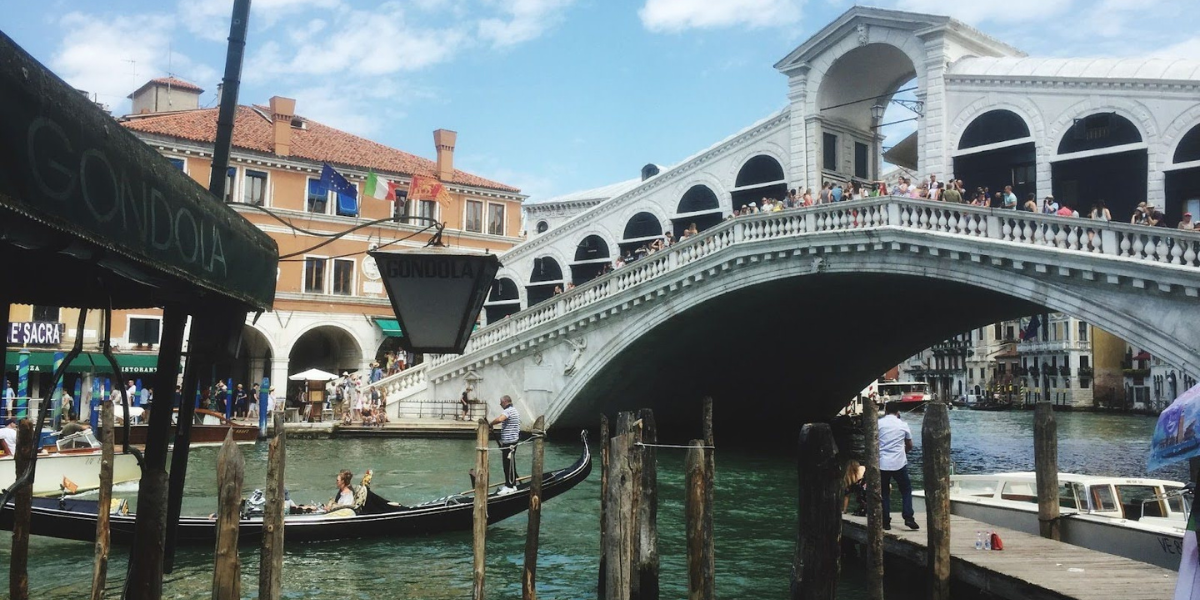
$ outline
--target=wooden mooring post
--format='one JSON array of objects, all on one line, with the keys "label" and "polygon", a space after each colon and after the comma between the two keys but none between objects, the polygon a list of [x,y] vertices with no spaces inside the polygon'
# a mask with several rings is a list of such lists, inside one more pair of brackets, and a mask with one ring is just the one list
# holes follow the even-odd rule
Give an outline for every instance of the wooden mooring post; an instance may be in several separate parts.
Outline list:
[{"label": "wooden mooring post", "polygon": [[638,512],[637,521],[638,526],[636,559],[637,563],[637,584],[634,597],[640,600],[658,600],[660,595],[659,584],[659,571],[660,563],[658,547],[657,516],[657,480],[656,457],[657,430],[653,410],[641,408],[638,412],[638,420],[640,432],[638,451],[638,460],[641,470],[641,480],[637,505]]},{"label": "wooden mooring post", "polygon": [[238,554],[238,541],[241,497],[244,472],[244,459],[241,451],[233,440],[231,427],[218,454],[217,470],[218,488],[217,535],[215,547],[212,596],[213,600],[241,600],[240,561]]},{"label": "wooden mooring post", "polygon": [[98,512],[96,525],[95,554],[90,600],[102,600],[106,581],[110,547],[110,530],[109,526],[112,495],[114,452],[114,414],[112,401],[106,399],[101,405],[101,460],[99,478]]},{"label": "wooden mooring post", "polygon": [[1056,423],[1051,402],[1046,401],[1036,402],[1034,420],[1034,449],[1035,471],[1038,501],[1039,532],[1041,536],[1056,541],[1060,540],[1057,440]]},{"label": "wooden mooring post", "polygon": [[473,577],[472,600],[482,600],[486,599],[485,586],[485,559],[487,519],[487,497],[489,486],[489,465],[488,448],[490,427],[487,420],[480,418],[477,426],[476,449],[475,484],[473,512]]},{"label": "wooden mooring post", "polygon": [[522,600],[536,600],[536,573],[539,538],[541,508],[542,480],[544,464],[544,446],[545,424],[544,416],[538,416],[533,427],[533,453],[529,503],[528,522],[522,581]]},{"label": "wooden mooring post", "polygon": [[929,402],[926,407],[922,427],[923,465],[927,526],[927,564],[929,571],[929,589],[926,597],[932,600],[950,600],[950,563],[951,559],[950,536],[950,511],[949,490],[951,435],[947,404],[940,402]]},{"label": "wooden mooring post", "polygon": [[712,396],[705,396],[702,401],[702,438],[705,446],[704,455],[705,463],[704,478],[705,493],[703,509],[703,536],[703,555],[707,563],[705,568],[707,572],[712,574],[715,583],[715,548],[714,529],[715,443],[713,420],[714,403]]},{"label": "wooden mooring post", "polygon": [[826,423],[811,423],[803,426],[800,431],[798,464],[799,486],[799,527],[791,584],[791,599],[796,600],[835,600],[840,569],[841,513],[843,486],[843,473],[839,465],[838,452],[830,426]]},{"label": "wooden mooring post", "polygon": [[[28,574],[27,570],[30,529],[30,523],[32,515],[32,480],[26,485],[22,486],[13,496],[14,511],[13,518],[12,548],[10,560],[9,578],[10,600],[28,600]],[[18,422],[16,455],[14,457],[14,472],[18,478],[28,469],[36,451],[36,446],[33,422],[26,417]]]},{"label": "wooden mooring post", "polygon": [[625,433],[619,421],[617,431],[622,432],[613,439],[610,449],[608,478],[605,501],[607,505],[607,526],[604,551],[606,559],[606,600],[631,600],[635,575],[636,518],[635,489],[640,484],[640,475],[635,455],[635,436],[630,433]]},{"label": "wooden mooring post", "polygon": [[600,438],[601,442],[600,451],[601,471],[600,490],[600,546],[601,552],[599,562],[598,577],[597,598],[602,599],[606,597],[606,579],[607,561],[606,557],[607,513],[607,495],[609,472],[609,462],[611,443],[611,439],[609,435],[609,422],[607,416],[602,414],[600,418]]},{"label": "wooden mooring post", "polygon": [[269,454],[266,481],[266,503],[264,511],[259,573],[259,600],[279,600],[281,596],[284,542],[285,487],[286,441],[282,413],[277,411],[273,415],[272,427],[273,431],[268,450]]},{"label": "wooden mooring post", "polygon": [[685,466],[685,512],[688,579],[688,600],[714,600],[714,575],[712,568],[714,561],[710,553],[709,543],[712,539],[712,521],[705,517],[712,514],[707,504],[707,499],[711,493],[712,478],[707,468],[707,456],[704,440],[692,440],[687,451]]},{"label": "wooden mooring post", "polygon": [[878,409],[873,398],[866,398],[863,403],[862,421],[863,425],[865,460],[867,530],[866,561],[868,600],[884,600],[883,588],[884,564],[883,545],[881,479],[879,467],[879,426]]}]

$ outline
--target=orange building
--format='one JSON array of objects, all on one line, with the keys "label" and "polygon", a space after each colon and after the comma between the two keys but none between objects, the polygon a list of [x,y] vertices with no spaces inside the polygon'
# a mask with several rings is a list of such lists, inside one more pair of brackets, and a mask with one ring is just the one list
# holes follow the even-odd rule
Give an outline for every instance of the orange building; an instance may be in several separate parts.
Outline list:
[{"label": "orange building", "polygon": [[[501,252],[520,242],[521,196],[517,188],[453,168],[457,133],[442,129],[434,131],[436,159],[432,160],[382,145],[298,115],[295,100],[274,96],[266,105],[238,106],[224,200],[278,242],[280,255],[274,311],[247,322],[238,361],[218,376],[249,383],[269,376],[276,383],[292,373],[313,367],[336,372],[359,370],[396,347],[394,338],[399,332],[377,268],[365,252],[374,247],[400,248],[425,246],[433,232],[427,221],[409,217],[427,217],[444,223],[444,244]],[[174,78],[151,80],[130,96],[138,112],[118,121],[207,188],[209,182],[218,108],[198,108],[200,87]],[[112,335],[115,348],[123,354],[154,354],[160,315],[156,310],[114,314]],[[60,344],[39,346],[35,351],[44,354],[73,343],[74,317],[54,307],[15,307],[10,317],[15,324],[50,319],[65,324]],[[414,176],[440,182],[447,192],[440,200],[405,201]],[[363,195],[364,184],[371,173],[395,183],[400,204]],[[354,197],[342,197],[320,185],[323,164],[329,164],[358,190]],[[99,319],[92,317],[85,341],[94,349]]]}]

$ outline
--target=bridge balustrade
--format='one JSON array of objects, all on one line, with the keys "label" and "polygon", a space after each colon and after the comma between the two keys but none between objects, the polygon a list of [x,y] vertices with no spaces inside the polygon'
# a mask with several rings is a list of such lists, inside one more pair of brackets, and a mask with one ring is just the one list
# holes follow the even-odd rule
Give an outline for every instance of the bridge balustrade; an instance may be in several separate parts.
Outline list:
[{"label": "bridge balustrade", "polygon": [[[732,218],[679,243],[478,330],[469,341],[464,356],[508,341],[519,335],[663,277],[676,270],[719,253],[735,245],[850,231],[895,229],[924,231],[936,234],[1026,246],[1033,246],[1200,270],[1200,233],[1094,220],[898,197],[879,197]],[[424,363],[378,382],[389,399],[422,389],[427,383],[427,371],[462,358],[455,355],[434,355]]]}]

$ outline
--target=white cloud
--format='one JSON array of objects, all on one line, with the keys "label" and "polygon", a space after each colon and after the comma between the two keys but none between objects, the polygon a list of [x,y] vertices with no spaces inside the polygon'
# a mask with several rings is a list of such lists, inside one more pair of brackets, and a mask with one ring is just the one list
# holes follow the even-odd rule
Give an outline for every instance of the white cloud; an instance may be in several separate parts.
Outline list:
[{"label": "white cloud", "polygon": [[174,16],[167,14],[126,15],[107,19],[79,12],[72,12],[61,17],[57,24],[63,35],[63,41],[50,60],[51,68],[73,86],[96,95],[118,113],[122,113],[127,106],[126,96],[151,78],[167,75],[169,70],[178,77],[192,81],[207,89],[213,89],[219,78],[217,71],[172,49],[172,32],[175,26]]},{"label": "white cloud", "polygon": [[654,32],[677,32],[693,28],[720,28],[738,26],[757,28],[795,24],[799,20],[801,13],[800,6],[803,0],[647,0],[638,13],[644,28]]},{"label": "white cloud", "polygon": [[497,5],[504,18],[488,18],[480,21],[478,31],[480,37],[498,47],[512,46],[538,38],[548,29],[558,24],[563,18],[563,13],[575,0],[493,0],[491,4]]},{"label": "white cloud", "polygon": [[[1004,23],[1029,23],[1066,13],[1073,3],[1073,0],[974,0],[966,3],[961,0],[898,0],[897,9],[931,14],[951,16],[967,23],[976,24],[983,22]],[[1063,28],[1071,26],[1065,23],[1056,23]]]},{"label": "white cloud", "polygon": [[1194,59],[1200,55],[1200,36],[1188,38],[1161,49],[1153,51],[1150,56],[1157,58],[1183,58]]},{"label": "white cloud", "polygon": [[[182,23],[197,37],[214,42],[225,42],[229,34],[232,14],[233,0],[181,0],[178,4],[178,14]],[[252,36],[256,33],[272,27],[282,20],[308,10],[319,9],[328,12],[336,11],[344,7],[344,0],[254,0],[251,5],[250,30]]]},{"label": "white cloud", "polygon": [[365,137],[370,137],[386,129],[390,122],[404,118],[408,115],[394,100],[404,91],[398,82],[388,80],[371,86],[327,84],[287,90],[286,95],[297,99],[297,112],[320,123]]}]

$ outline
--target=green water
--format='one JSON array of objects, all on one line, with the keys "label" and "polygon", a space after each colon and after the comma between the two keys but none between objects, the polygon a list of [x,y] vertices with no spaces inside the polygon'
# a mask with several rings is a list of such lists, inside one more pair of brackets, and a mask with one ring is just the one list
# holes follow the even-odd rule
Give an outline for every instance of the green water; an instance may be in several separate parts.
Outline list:
[{"label": "green water", "polygon": [[[795,502],[797,485],[793,456],[784,447],[718,449],[715,505],[717,592],[721,598],[786,598],[795,536]],[[471,540],[469,532],[409,539],[287,545],[284,598],[391,599],[458,599],[471,597]],[[394,440],[293,440],[288,447],[287,478],[293,499],[300,502],[326,501],[332,494],[333,474],[347,467],[358,476],[369,467],[375,471],[373,489],[382,496],[407,504],[468,489],[467,469],[474,464],[473,440]],[[554,599],[595,598],[598,540],[599,474],[597,467],[588,480],[544,506],[538,572],[539,596]],[[1063,470],[1094,474],[1142,475],[1154,418],[1084,414],[1059,414],[1060,462]],[[1032,414],[959,411],[951,412],[953,457],[956,473],[1032,469]],[[93,552],[90,544],[34,537],[31,543],[30,585],[32,598],[54,600],[87,597]],[[661,587],[663,598],[686,598],[683,521],[682,450],[659,450]],[[526,521],[522,515],[488,528],[487,587],[491,598],[518,598]],[[166,598],[209,598],[212,557],[209,548],[182,548],[164,586]],[[184,514],[206,514],[214,511],[216,449],[205,448],[192,451]],[[247,492],[265,481],[266,446],[245,446]],[[580,444],[557,440],[547,445],[546,468],[568,466],[578,455]],[[257,596],[257,554],[254,548],[243,548],[243,591],[247,599]],[[840,598],[864,598],[859,568],[847,563],[840,582]],[[109,576],[110,595],[117,598],[123,580],[127,548],[115,548]],[[909,467],[916,483],[920,481],[920,415],[905,416],[918,440]],[[8,565],[11,535],[0,534],[0,564]],[[1185,477],[1183,469],[1175,466],[1153,474],[1177,480]],[[918,598],[914,591],[891,589],[888,598]],[[118,496],[134,498],[136,490],[121,487]],[[2,569],[0,590],[7,590],[7,569]],[[527,474],[529,455],[524,452],[522,474]],[[492,473],[501,473],[498,458],[493,458]]]}]

